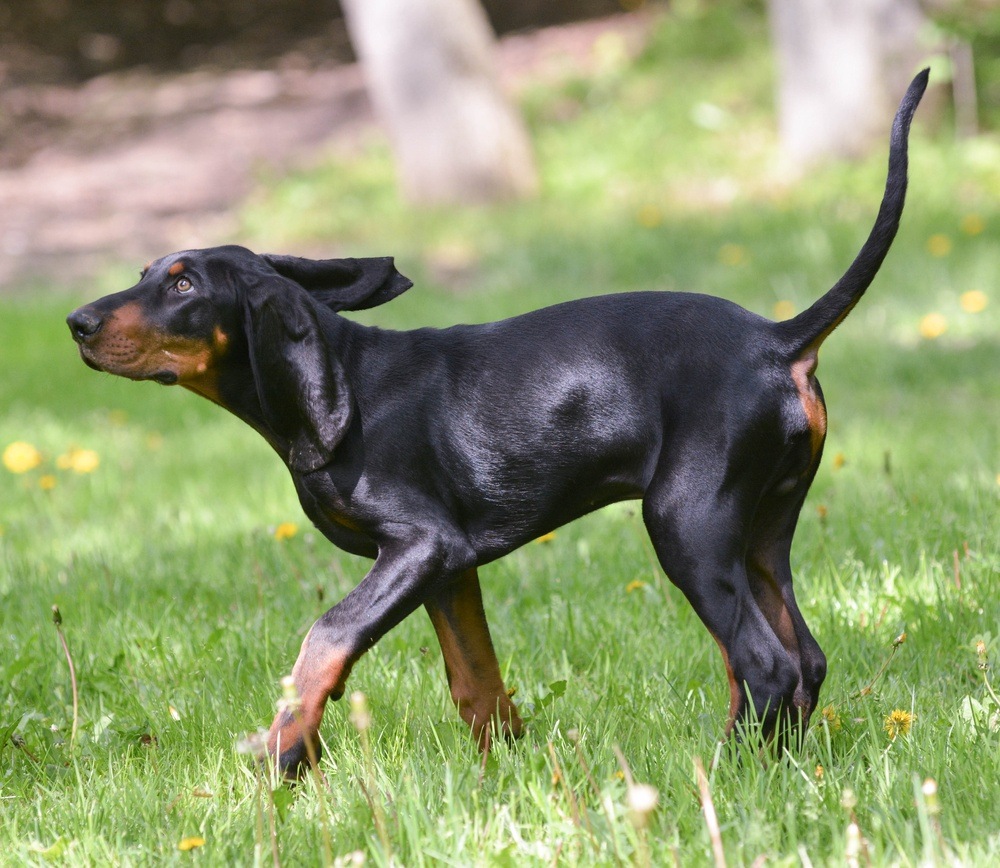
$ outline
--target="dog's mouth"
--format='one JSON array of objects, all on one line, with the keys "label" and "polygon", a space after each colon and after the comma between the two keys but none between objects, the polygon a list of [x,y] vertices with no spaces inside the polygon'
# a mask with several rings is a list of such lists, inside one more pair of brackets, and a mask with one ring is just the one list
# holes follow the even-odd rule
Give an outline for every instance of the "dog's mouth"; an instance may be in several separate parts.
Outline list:
[{"label": "dog's mouth", "polygon": [[79,344],[79,351],[81,358],[86,365],[93,370],[118,376],[137,381],[151,380],[164,385],[176,385],[180,377],[176,372],[166,369],[157,370],[151,373],[129,370],[123,366],[104,363],[100,362],[96,359],[92,350],[84,344]]},{"label": "dog's mouth", "polygon": [[87,351],[85,346],[79,344],[79,353],[83,362],[90,368],[97,371],[103,371],[103,369],[90,355]]}]

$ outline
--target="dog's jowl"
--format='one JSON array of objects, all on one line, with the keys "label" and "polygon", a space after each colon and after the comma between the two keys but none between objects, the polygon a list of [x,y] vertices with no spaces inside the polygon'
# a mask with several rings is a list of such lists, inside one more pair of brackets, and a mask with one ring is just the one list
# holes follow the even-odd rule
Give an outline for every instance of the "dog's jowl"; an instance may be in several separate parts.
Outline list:
[{"label": "dog's jowl", "polygon": [[439,638],[453,700],[484,751],[496,735],[518,736],[523,724],[504,687],[483,608],[477,569],[560,525],[614,501],[640,499],[645,524],[665,573],[682,590],[721,648],[731,688],[730,726],[755,720],[767,737],[786,738],[802,731],[816,706],[827,663],[795,603],[788,557],[797,517],[822,455],[828,413],[815,375],[819,348],[871,284],[896,233],[905,199],[908,127],[927,82],[926,70],[913,81],[894,120],[884,198],[871,234],[842,278],[807,310],[785,322],[773,323],[725,300],[693,293],[644,292],[585,298],[492,324],[397,332],[362,326],[338,314],[385,304],[411,286],[388,258],[314,261],[226,247],[178,252],[149,264],[136,286],[81,307],[67,318],[84,362],[95,369],[134,379],[182,385],[231,411],[258,430],[287,464],[303,509],[334,545],[375,560],[364,580],[312,626],[292,671],[302,704],[297,715],[279,714],[271,727],[269,749],[291,775],[315,752],[325,702],[342,696],[352,666],[384,633],[423,605]]}]

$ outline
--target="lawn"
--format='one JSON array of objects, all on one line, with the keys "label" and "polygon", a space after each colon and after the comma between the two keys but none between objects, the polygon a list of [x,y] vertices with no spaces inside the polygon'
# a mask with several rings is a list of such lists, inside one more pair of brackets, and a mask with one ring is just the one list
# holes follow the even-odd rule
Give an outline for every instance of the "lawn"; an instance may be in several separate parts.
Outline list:
[{"label": "lawn", "polygon": [[[100,376],[81,365],[62,319],[75,304],[132,281],[132,262],[71,293],[25,292],[1,300],[0,450],[21,442],[0,474],[0,862],[12,864],[318,864],[362,858],[381,865],[712,864],[714,843],[733,864],[996,864],[1000,857],[1000,686],[988,664],[1000,658],[1000,290],[1000,145],[995,136],[956,144],[945,122],[914,128],[909,202],[898,239],[870,293],[823,349],[819,373],[831,412],[826,457],[802,516],[793,553],[799,601],[831,664],[823,704],[801,752],[778,759],[720,748],[729,693],[716,644],[656,565],[635,504],[617,505],[562,529],[480,572],[498,655],[528,727],[520,743],[495,750],[484,767],[453,707],[431,624],[418,612],[385,638],[355,669],[349,687],[367,695],[371,726],[359,730],[346,702],[331,704],[323,726],[325,786],[309,780],[292,791],[264,780],[244,751],[247,736],[268,723],[306,628],[365,574],[366,562],[338,552],[307,525],[281,462],[250,428],[187,392]],[[771,317],[801,310],[838,278],[866,236],[881,194],[886,154],[793,177],[779,162],[772,112],[773,74],[762,17],[743,7],[662,21],[648,50],[634,62],[610,39],[597,72],[522,93],[544,180],[538,200],[504,207],[421,211],[396,201],[388,151],[379,139],[290,177],[265,177],[242,211],[242,240],[257,249],[349,255],[392,254],[417,287],[359,319],[392,327],[483,321],[573,297],[636,289],[691,290],[721,295]],[[635,811],[636,783],[655,787],[659,803],[649,815]],[[79,699],[76,712],[62,636],[74,665]],[[719,832],[706,821],[702,802],[713,804]]]}]

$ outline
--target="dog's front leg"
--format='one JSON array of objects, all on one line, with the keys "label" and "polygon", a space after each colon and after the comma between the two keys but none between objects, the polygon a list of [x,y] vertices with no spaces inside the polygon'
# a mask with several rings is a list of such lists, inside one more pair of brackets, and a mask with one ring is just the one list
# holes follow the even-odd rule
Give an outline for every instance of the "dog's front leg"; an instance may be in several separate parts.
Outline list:
[{"label": "dog's front leg", "polygon": [[297,708],[281,710],[272,723],[268,743],[268,751],[288,777],[297,777],[309,761],[320,754],[318,733],[327,698],[339,699],[345,691],[347,679],[354,663],[382,636],[425,601],[434,587],[447,582],[473,565],[471,551],[462,543],[438,533],[421,532],[383,544],[374,565],[363,581],[313,625],[305,639],[292,673],[300,702]]}]

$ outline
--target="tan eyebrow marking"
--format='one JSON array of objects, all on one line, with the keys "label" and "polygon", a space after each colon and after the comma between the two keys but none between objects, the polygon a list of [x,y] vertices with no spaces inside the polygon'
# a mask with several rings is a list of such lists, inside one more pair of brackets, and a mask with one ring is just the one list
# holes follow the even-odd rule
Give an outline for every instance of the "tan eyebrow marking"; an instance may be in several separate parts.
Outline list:
[{"label": "tan eyebrow marking", "polygon": [[185,265],[183,261],[179,261],[172,264],[168,270],[168,274],[171,276],[175,276],[179,274],[184,271]]}]

